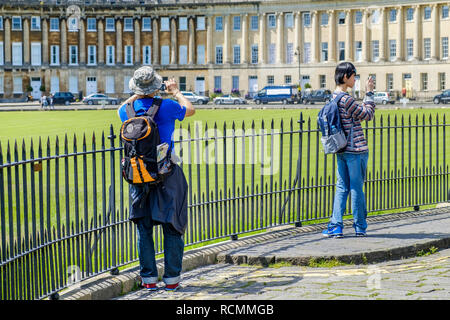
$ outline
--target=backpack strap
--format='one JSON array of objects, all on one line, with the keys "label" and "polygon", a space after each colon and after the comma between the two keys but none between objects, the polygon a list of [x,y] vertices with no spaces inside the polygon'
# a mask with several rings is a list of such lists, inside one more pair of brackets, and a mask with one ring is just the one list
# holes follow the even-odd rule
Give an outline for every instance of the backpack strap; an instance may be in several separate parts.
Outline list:
[{"label": "backpack strap", "polygon": [[136,117],[136,111],[134,109],[133,105],[131,103],[127,103],[126,108],[126,112],[128,119],[130,119]]},{"label": "backpack strap", "polygon": [[154,118],[154,117],[159,110],[160,107],[162,103],[162,99],[158,98],[154,97],[156,98],[153,98],[153,103],[151,107],[147,110],[146,114],[152,118]]}]

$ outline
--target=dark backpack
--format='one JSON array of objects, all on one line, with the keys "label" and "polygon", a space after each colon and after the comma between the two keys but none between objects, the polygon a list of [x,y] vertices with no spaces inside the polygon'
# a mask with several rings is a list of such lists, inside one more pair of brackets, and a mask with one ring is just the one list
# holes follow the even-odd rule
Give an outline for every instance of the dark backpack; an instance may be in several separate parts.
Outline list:
[{"label": "dark backpack", "polygon": [[[160,137],[157,125],[154,118],[163,100],[154,97],[153,104],[144,115],[138,116],[131,103],[126,104],[126,111],[128,118],[121,126],[120,136],[124,149],[124,157],[122,160],[122,170],[123,178],[131,184],[156,184],[162,181],[163,176],[160,172],[161,160],[158,164],[158,149],[160,146]],[[162,160],[167,160],[168,156]]]},{"label": "dark backpack", "polygon": [[340,100],[346,93],[339,93],[336,98],[329,101],[319,112],[317,120],[319,128],[322,134],[321,140],[325,154],[329,154],[336,153],[343,149],[347,146],[347,138],[344,131],[341,121],[340,117],[338,104]]}]

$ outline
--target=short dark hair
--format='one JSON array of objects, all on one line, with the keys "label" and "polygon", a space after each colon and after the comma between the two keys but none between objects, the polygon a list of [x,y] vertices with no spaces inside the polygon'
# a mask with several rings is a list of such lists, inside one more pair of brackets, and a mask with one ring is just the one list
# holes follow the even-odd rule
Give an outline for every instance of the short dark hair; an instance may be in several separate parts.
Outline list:
[{"label": "short dark hair", "polygon": [[356,75],[356,69],[354,65],[352,63],[348,62],[342,62],[336,67],[335,72],[335,81],[337,85],[345,83],[344,82],[344,75],[346,75],[348,79],[349,78],[354,74]]}]

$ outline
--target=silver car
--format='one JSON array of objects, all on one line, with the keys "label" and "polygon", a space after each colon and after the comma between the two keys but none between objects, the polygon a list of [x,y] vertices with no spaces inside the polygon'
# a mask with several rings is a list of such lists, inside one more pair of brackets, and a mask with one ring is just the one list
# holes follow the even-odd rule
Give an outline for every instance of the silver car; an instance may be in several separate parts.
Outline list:
[{"label": "silver car", "polygon": [[376,92],[373,97],[376,104],[380,104],[386,105],[387,103],[394,104],[396,99],[387,92]]},{"label": "silver car", "polygon": [[229,95],[225,95],[223,96],[222,96],[214,98],[214,103],[217,104],[245,104],[247,103],[246,100],[240,97],[236,97]]},{"label": "silver car", "polygon": [[97,94],[92,94],[87,96],[82,99],[82,103],[90,105],[97,104],[108,104],[115,105],[119,104],[120,100],[119,98],[115,98],[109,97],[104,94],[103,94],[95,93]]},{"label": "silver car", "polygon": [[185,91],[181,91],[181,92],[191,103],[198,104],[207,104],[209,101],[209,97],[205,96],[197,95],[196,93]]}]

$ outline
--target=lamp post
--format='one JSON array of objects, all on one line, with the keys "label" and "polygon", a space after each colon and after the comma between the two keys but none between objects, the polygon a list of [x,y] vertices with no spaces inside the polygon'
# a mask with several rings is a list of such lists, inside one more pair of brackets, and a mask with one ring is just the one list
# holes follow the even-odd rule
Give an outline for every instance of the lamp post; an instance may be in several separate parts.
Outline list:
[{"label": "lamp post", "polygon": [[[297,47],[295,53],[293,53],[297,56],[298,60],[298,85],[303,91],[303,88],[301,88],[301,58],[300,47]],[[300,95],[298,98],[301,99]]]}]

